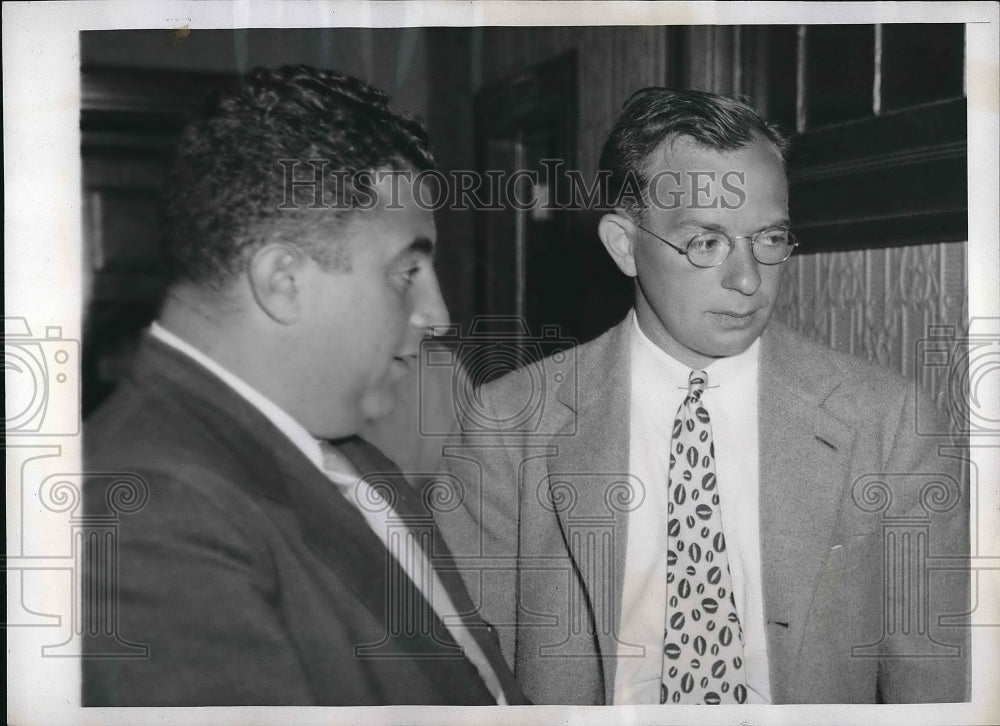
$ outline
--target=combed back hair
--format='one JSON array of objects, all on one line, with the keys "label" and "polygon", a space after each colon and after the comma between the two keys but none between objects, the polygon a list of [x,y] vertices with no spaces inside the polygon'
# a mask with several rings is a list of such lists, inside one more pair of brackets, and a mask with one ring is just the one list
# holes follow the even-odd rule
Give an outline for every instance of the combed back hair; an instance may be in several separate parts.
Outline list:
[{"label": "combed back hair", "polygon": [[[165,247],[172,278],[220,288],[242,269],[248,257],[266,241],[276,239],[296,245],[326,268],[350,266],[343,247],[335,242],[308,243],[306,233],[342,223],[344,215],[358,212],[358,191],[351,182],[356,174],[384,170],[420,172],[435,169],[426,131],[414,117],[391,109],[386,95],[355,78],[333,71],[301,66],[253,69],[234,90],[208,100],[204,114],[187,125],[180,138],[165,195]],[[287,188],[286,179],[312,180],[318,168],[325,172],[322,188]]]},{"label": "combed back hair", "polygon": [[[626,211],[638,221],[642,221],[647,203],[651,158],[664,142],[680,137],[688,137],[704,147],[719,151],[734,151],[750,145],[760,136],[771,143],[783,164],[787,165],[789,140],[782,132],[762,118],[755,109],[740,100],[708,92],[650,87],[636,92],[628,99],[603,148],[600,160],[600,169],[607,177],[608,204],[613,207],[619,200]],[[642,192],[641,199],[627,191],[637,187]]]}]

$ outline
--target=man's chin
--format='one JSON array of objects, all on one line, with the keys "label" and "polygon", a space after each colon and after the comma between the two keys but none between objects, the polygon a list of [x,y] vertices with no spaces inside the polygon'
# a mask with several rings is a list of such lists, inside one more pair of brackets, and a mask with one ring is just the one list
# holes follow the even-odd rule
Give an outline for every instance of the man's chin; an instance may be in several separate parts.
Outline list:
[{"label": "man's chin", "polygon": [[391,414],[396,407],[397,400],[395,395],[387,386],[386,388],[367,392],[363,396],[359,407],[363,421],[372,421],[382,418]]},{"label": "man's chin", "polygon": [[711,341],[702,346],[703,354],[714,359],[724,358],[738,355],[748,350],[760,336],[761,331],[751,330],[734,331],[730,330],[714,335]]}]

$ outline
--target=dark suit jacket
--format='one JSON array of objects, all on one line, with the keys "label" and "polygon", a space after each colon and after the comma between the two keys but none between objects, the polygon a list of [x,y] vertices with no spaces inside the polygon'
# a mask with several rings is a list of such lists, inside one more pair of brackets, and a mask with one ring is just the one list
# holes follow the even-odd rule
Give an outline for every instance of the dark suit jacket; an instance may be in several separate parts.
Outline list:
[{"label": "dark suit jacket", "polygon": [[[149,500],[120,517],[117,529],[117,593],[111,592],[111,608],[93,593],[110,587],[109,558],[91,548],[84,581],[85,654],[95,656],[115,650],[111,639],[148,645],[148,658],[85,658],[83,665],[84,705],[160,705],[293,704],[298,705],[495,704],[472,664],[459,653],[449,634],[354,507],[339,494],[332,483],[258,411],[208,371],[163,343],[147,336],[130,375],[85,426],[86,471],[134,474]],[[449,554],[435,534],[430,511],[388,460],[366,442],[353,438],[339,447],[357,468],[393,490],[396,511],[414,533],[436,539],[430,554],[459,612],[473,609]],[[466,622],[504,684],[509,703],[524,702],[499,652],[496,636],[473,614]],[[85,509],[92,522],[111,507],[106,477],[94,476],[85,483]]]},{"label": "dark suit jacket", "polygon": [[[916,435],[918,408],[913,384],[884,369],[811,342],[773,321],[762,336],[759,380],[760,518],[763,591],[773,703],[962,701],[968,698],[969,629],[961,624],[968,609],[968,485],[961,447],[939,447],[946,440]],[[569,352],[483,386],[475,428],[468,425],[462,439],[445,451],[444,465],[464,486],[464,506],[437,517],[454,553],[469,564],[462,572],[482,613],[500,632],[502,648],[527,696],[537,703],[594,704],[612,703],[629,510],[639,507],[654,482],[641,482],[629,474],[630,326],[628,319],[602,336]],[[529,421],[520,432],[500,433],[510,421]],[[939,422],[924,422],[930,430],[948,430]],[[932,406],[922,406],[920,415],[937,414]],[[522,413],[529,408],[540,413],[533,419]]]}]

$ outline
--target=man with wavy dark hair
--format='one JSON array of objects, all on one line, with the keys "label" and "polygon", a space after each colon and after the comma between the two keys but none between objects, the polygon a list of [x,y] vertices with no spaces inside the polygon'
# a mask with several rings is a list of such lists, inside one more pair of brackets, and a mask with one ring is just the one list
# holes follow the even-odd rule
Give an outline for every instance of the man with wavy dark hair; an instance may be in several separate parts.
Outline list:
[{"label": "man with wavy dark hair", "polygon": [[[784,138],[748,105],[716,94],[652,88],[633,94],[610,133],[600,161],[612,203],[597,233],[613,261],[633,282],[634,308],[623,321],[595,340],[483,386],[475,431],[468,428],[445,462],[467,491],[463,507],[438,517],[454,551],[462,557],[470,592],[481,593],[481,612],[500,629],[501,646],[527,696],[537,703],[622,704],[698,704],[961,701],[968,698],[968,483],[959,452],[917,432],[917,417],[935,412],[910,382],[885,369],[809,341],[772,319],[786,262],[797,244],[790,230]],[[516,427],[528,383],[539,396],[530,425]],[[928,549],[952,565],[934,572],[925,567]],[[947,431],[939,420],[929,430]]]},{"label": "man with wavy dark hair", "polygon": [[[386,96],[348,75],[305,67],[255,70],[187,127],[180,140],[167,191],[167,251],[173,280],[158,318],[145,336],[131,373],[85,427],[85,460],[89,472],[127,472],[148,500],[119,523],[115,550],[88,550],[83,609],[86,622],[101,623],[85,638],[83,684],[84,705],[249,705],[504,704],[522,700],[488,627],[477,617],[430,520],[433,497],[417,497],[393,463],[357,434],[365,424],[393,409],[395,384],[414,367],[420,340],[448,317],[433,268],[435,227],[431,213],[419,205],[414,173],[434,168],[427,136],[417,121],[390,108]],[[85,486],[88,515],[108,514],[107,480],[94,476]]]}]

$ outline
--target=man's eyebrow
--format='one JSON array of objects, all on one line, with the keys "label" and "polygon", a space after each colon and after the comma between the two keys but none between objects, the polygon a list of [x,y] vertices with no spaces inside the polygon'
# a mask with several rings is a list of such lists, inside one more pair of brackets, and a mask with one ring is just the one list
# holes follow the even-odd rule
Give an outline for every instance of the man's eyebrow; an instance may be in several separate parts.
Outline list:
[{"label": "man's eyebrow", "polygon": [[726,232],[725,228],[721,225],[709,222],[696,220],[688,218],[683,218],[676,223],[676,226],[690,227],[714,231]]},{"label": "man's eyebrow", "polygon": [[[716,231],[728,234],[728,230],[721,225],[712,222],[700,221],[688,218],[683,218],[676,223],[676,226],[689,227],[704,229],[710,231]],[[791,224],[789,218],[781,218],[755,231],[760,231],[777,227],[790,227]]]},{"label": "man's eyebrow", "polygon": [[406,247],[397,256],[402,257],[410,255],[424,255],[429,257],[434,255],[435,249],[435,244],[429,237],[421,236],[416,238]]}]

